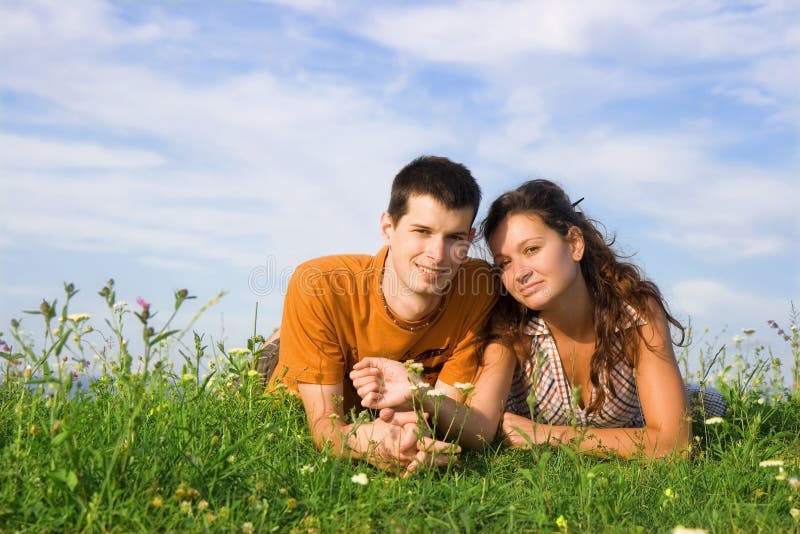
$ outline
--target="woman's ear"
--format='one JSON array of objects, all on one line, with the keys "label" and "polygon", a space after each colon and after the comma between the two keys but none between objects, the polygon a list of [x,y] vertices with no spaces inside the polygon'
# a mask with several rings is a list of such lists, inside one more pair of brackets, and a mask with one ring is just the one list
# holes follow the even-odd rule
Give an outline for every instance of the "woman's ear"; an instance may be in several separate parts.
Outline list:
[{"label": "woman's ear", "polygon": [[582,231],[577,226],[572,226],[568,231],[566,238],[570,246],[572,258],[574,261],[579,262],[582,258],[584,253],[585,243]]}]

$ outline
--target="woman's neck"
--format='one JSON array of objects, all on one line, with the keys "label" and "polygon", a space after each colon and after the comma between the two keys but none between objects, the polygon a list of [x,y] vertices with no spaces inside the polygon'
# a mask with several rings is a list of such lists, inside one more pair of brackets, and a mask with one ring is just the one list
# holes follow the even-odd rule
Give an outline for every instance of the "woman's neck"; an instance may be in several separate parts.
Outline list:
[{"label": "woman's neck", "polygon": [[540,315],[552,332],[563,334],[578,342],[590,342],[595,336],[593,307],[590,294],[582,276],[578,276],[573,285],[550,307],[541,311]]}]

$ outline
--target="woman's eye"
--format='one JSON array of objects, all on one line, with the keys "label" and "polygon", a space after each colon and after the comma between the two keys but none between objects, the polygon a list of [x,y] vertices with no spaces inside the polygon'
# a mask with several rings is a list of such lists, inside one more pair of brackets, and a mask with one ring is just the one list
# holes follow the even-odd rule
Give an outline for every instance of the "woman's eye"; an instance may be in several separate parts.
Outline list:
[{"label": "woman's eye", "polygon": [[527,254],[532,254],[538,251],[539,247],[527,247],[524,252]]}]

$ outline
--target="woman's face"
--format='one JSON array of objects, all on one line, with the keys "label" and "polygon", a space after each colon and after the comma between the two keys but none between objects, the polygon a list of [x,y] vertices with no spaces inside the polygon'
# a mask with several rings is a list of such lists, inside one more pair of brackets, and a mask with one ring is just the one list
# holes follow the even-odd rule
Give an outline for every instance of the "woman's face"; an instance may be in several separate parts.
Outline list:
[{"label": "woman's face", "polygon": [[583,253],[584,242],[581,232],[573,226],[565,237],[546,225],[538,215],[530,213],[518,213],[506,217],[498,226],[488,243],[493,255],[494,263],[501,273],[502,280],[509,293],[519,302],[536,311],[542,311],[566,294],[577,278],[581,276],[579,263]]}]

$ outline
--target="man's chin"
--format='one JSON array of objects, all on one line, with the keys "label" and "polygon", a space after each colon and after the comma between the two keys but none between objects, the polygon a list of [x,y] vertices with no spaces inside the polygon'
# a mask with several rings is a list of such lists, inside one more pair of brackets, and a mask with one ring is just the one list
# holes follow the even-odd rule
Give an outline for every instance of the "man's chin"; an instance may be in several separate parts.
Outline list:
[{"label": "man's chin", "polygon": [[450,290],[452,279],[448,279],[444,281],[438,281],[435,283],[426,283],[417,285],[415,292],[420,295],[439,296],[446,294]]}]

